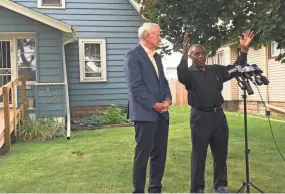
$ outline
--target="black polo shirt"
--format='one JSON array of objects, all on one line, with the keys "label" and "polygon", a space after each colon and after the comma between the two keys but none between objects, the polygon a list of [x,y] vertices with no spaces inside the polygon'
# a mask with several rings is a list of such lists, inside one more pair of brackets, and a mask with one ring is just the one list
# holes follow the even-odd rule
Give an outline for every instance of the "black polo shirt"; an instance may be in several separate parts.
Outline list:
[{"label": "black polo shirt", "polygon": [[[180,63],[177,68],[178,79],[180,83],[184,85],[188,92],[188,104],[193,107],[200,109],[212,109],[217,107],[221,107],[224,101],[222,94],[223,87],[223,83],[233,78],[233,76],[229,75],[227,71],[235,66],[231,65],[226,66],[218,65],[206,65],[205,72],[199,68],[194,64],[188,68],[188,62],[182,58]],[[241,53],[235,64],[243,66],[247,63],[247,53]]]}]

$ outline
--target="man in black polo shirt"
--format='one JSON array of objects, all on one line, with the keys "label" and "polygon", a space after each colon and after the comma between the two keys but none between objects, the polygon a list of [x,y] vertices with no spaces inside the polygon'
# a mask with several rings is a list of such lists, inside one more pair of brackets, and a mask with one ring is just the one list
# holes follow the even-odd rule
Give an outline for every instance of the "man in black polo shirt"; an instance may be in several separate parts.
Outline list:
[{"label": "man in black polo shirt", "polygon": [[[190,125],[191,129],[192,150],[191,157],[191,187],[190,192],[199,193],[203,193],[205,186],[204,176],[205,172],[205,163],[208,145],[210,143],[214,165],[214,191],[220,193],[227,193],[227,166],[226,164],[228,148],[228,137],[229,131],[226,117],[221,107],[224,101],[223,97],[221,93],[223,88],[223,83],[233,78],[235,76],[229,74],[228,70],[233,68],[233,65],[224,66],[220,65],[214,65],[206,66],[206,51],[204,47],[198,44],[192,45],[189,50],[189,44],[188,33],[186,33],[184,38],[183,47],[183,54],[182,59],[177,68],[178,80],[184,85],[188,92],[188,103],[191,107]],[[241,52],[236,62],[237,65],[245,65],[247,61],[247,54],[249,46],[254,36],[252,30],[247,30],[244,36],[239,38],[241,48]],[[192,66],[188,69],[188,54],[192,61]]]}]

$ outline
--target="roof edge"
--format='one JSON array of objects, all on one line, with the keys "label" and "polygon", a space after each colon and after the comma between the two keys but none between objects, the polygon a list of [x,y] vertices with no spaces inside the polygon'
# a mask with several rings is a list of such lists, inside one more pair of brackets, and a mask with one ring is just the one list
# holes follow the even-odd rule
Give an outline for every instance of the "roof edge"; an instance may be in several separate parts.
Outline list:
[{"label": "roof edge", "polygon": [[33,10],[17,3],[13,2],[9,0],[1,0],[0,2],[0,6],[4,7],[5,8],[18,13],[25,16],[37,21],[38,21],[52,27],[64,32],[70,33],[74,33],[73,32],[72,26],[61,21],[55,19],[46,15]]},{"label": "roof edge", "polygon": [[134,0],[129,0],[129,1],[131,4],[136,10],[140,15],[140,5]]}]

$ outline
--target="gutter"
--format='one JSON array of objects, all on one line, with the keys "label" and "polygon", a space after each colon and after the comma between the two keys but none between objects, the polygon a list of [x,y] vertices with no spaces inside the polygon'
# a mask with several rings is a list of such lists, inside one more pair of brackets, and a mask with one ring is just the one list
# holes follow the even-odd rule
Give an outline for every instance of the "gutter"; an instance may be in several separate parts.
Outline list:
[{"label": "gutter", "polygon": [[73,33],[72,32],[73,37],[68,40],[62,43],[62,49],[63,67],[64,78],[65,94],[66,110],[67,120],[67,124],[66,128],[67,132],[67,139],[70,140],[71,122],[70,112],[69,95],[68,88],[67,71],[66,59],[65,50],[65,46],[70,43],[75,42],[77,40],[76,35],[76,31],[73,27],[72,29]]}]

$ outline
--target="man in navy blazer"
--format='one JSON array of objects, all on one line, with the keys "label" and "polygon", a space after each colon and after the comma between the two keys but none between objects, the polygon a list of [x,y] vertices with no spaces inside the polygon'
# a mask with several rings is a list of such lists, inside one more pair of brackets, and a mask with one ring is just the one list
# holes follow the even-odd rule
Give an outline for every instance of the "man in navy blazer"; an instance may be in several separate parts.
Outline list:
[{"label": "man in navy blazer", "polygon": [[160,55],[155,52],[158,47],[161,40],[160,32],[160,28],[157,24],[151,23],[145,23],[138,29],[138,34],[140,41],[135,47],[129,50],[126,54],[124,62],[124,71],[129,91],[128,114],[128,118],[132,121],[134,121],[136,144],[133,171],[133,179],[134,193],[144,193],[146,178],[146,172],[148,160],[150,159],[150,178],[148,192],[153,193],[161,192],[162,187],[161,182],[164,172],[167,149],[169,122],[169,116],[168,109],[171,104],[172,98],[168,82],[165,77]]}]

